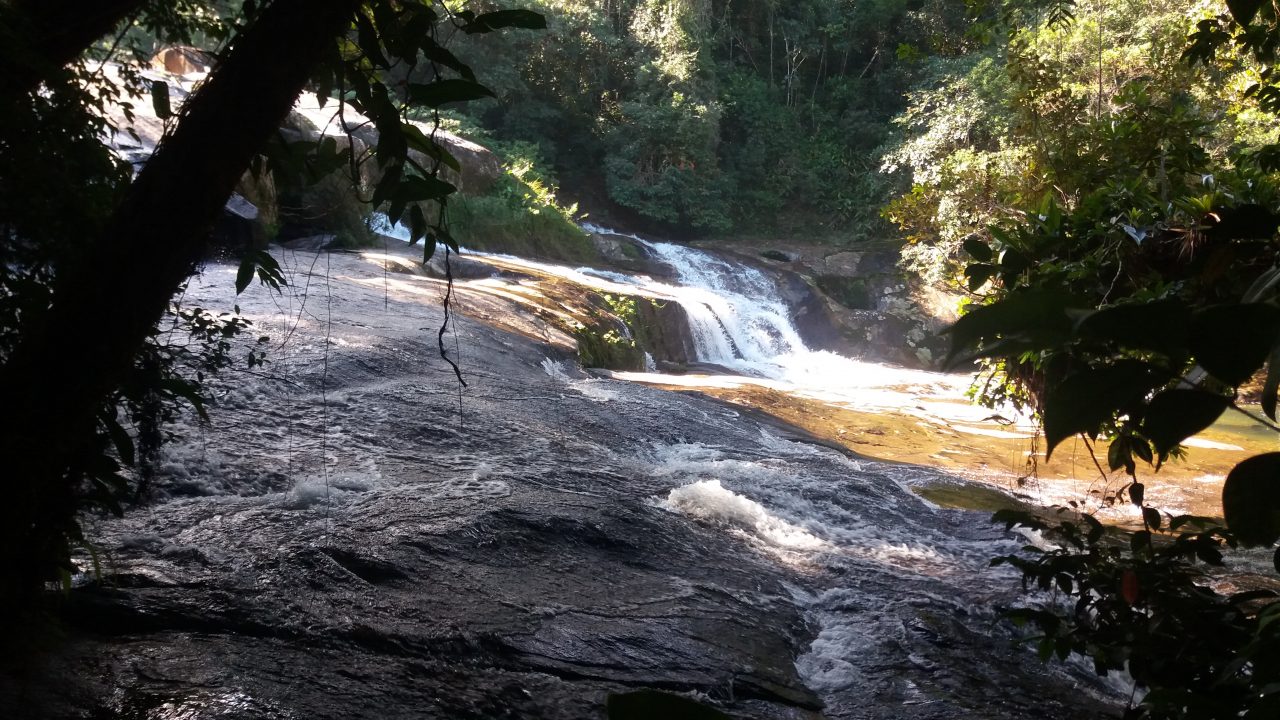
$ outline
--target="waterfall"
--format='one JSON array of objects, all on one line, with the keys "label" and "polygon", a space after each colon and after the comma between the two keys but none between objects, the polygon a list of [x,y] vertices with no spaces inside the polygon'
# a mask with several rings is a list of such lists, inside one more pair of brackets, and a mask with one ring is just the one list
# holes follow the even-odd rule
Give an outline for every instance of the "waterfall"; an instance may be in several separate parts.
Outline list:
[{"label": "waterfall", "polygon": [[627,237],[647,249],[653,258],[673,268],[678,282],[677,286],[650,282],[645,284],[672,297],[686,311],[698,361],[735,368],[753,374],[771,376],[776,374],[776,362],[778,357],[809,352],[791,319],[791,311],[781,299],[780,289],[774,280],[760,270],[690,247],[649,240],[585,222],[582,227],[589,232]]},{"label": "waterfall", "polygon": [[790,318],[790,311],[780,299],[781,293],[775,282],[758,269],[735,263],[692,248],[672,244],[641,241],[661,261],[674,269],[682,287],[677,297],[689,317],[699,360],[728,366],[768,364],[780,355],[809,352]]}]

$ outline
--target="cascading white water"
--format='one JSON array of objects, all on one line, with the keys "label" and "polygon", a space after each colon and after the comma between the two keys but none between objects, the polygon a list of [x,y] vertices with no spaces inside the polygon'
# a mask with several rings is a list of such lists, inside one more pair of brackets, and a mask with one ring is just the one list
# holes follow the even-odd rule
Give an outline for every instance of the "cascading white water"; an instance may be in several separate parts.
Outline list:
[{"label": "cascading white water", "polygon": [[790,318],[790,311],[782,300],[777,283],[760,270],[689,247],[669,243],[649,241],[633,234],[625,234],[596,225],[584,224],[583,228],[593,233],[617,235],[630,238],[649,250],[653,257],[673,269],[679,281],[677,286],[661,286],[663,291],[673,296],[685,311],[688,318],[698,360],[771,376],[767,368],[778,356],[809,352]]},{"label": "cascading white water", "polygon": [[[523,267],[603,292],[648,297],[661,302],[676,302],[686,311],[697,361],[723,366],[760,384],[803,397],[855,409],[921,412],[929,416],[945,415],[946,421],[978,422],[991,412],[976,406],[960,404],[938,405],[905,400],[903,388],[925,388],[924,395],[940,394],[960,398],[968,384],[968,377],[897,368],[855,360],[830,352],[809,349],[800,336],[775,281],[761,270],[693,248],[655,241],[584,222],[584,231],[628,238],[651,252],[652,257],[672,268],[678,282],[662,282],[647,276],[585,267],[573,268],[515,257],[463,250],[466,254],[501,258],[508,265]],[[408,241],[407,228],[390,226],[382,215],[375,215],[372,230]],[[629,379],[644,380],[644,373],[623,374]]]},{"label": "cascading white water", "polygon": [[774,281],[759,270],[740,264],[732,264],[719,257],[684,246],[642,241],[658,259],[674,268],[681,283],[685,288],[681,302],[689,317],[700,361],[733,366],[742,361],[752,364],[768,363],[778,356],[808,350],[790,319],[790,311],[780,299],[779,289]]}]

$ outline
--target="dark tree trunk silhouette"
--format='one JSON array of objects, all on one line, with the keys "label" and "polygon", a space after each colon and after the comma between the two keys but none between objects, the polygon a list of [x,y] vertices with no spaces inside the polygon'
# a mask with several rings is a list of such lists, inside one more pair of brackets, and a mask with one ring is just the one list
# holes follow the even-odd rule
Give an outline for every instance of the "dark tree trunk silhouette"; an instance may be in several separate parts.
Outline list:
[{"label": "dark tree trunk silhouette", "polygon": [[344,32],[359,0],[275,0],[237,39],[223,62],[188,102],[176,128],[142,170],[104,232],[77,264],[60,270],[48,312],[30,322],[30,331],[0,371],[0,457],[3,469],[0,506],[0,568],[7,576],[0,584],[0,606],[39,588],[49,554],[42,550],[59,541],[59,530],[74,521],[74,469],[79,458],[90,457],[97,412],[124,375],[173,295],[206,250],[209,229],[256,152],[279,124],[335,37]]}]

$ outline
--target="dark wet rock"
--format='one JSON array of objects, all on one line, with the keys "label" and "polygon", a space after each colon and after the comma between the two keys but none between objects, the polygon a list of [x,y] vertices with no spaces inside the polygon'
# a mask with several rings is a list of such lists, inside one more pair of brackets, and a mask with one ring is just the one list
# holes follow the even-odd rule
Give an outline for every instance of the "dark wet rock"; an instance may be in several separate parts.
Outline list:
[{"label": "dark wet rock", "polygon": [[215,224],[211,237],[211,241],[215,247],[236,250],[264,246],[266,239],[266,233],[260,218],[258,208],[241,195],[233,193]]},{"label": "dark wet rock", "polygon": [[649,353],[656,363],[683,367],[697,360],[696,349],[685,310],[676,302],[658,302],[643,298],[636,298],[636,341],[642,350]]},{"label": "dark wet rock", "polygon": [[[975,514],[934,509],[902,489],[909,472],[804,444],[723,404],[559,368],[545,346],[455,317],[448,347],[468,384],[462,387],[438,351],[439,301],[406,283],[382,285],[383,270],[355,254],[282,253],[278,257],[291,278],[283,298],[256,289],[234,296],[235,266],[213,265],[191,283],[187,299],[213,308],[237,302],[277,343],[267,377],[223,379],[210,424],[180,428],[184,437],[164,451],[150,506],[93,522],[90,532],[107,572],[100,582],[83,572],[58,613],[68,630],[0,677],[0,708],[5,718],[442,718],[601,719],[608,693],[647,687],[696,694],[736,717],[768,719],[937,720],[960,718],[1073,720],[1099,716],[1108,706],[1095,680],[1041,666],[990,609],[1013,593],[1013,578],[983,579],[988,557],[1016,544]],[[676,513],[672,491],[695,486],[709,494]]]},{"label": "dark wet rock", "polygon": [[335,247],[338,239],[335,234],[316,234],[290,238],[278,242],[280,246],[289,250],[305,252],[317,252]]},{"label": "dark wet rock", "polygon": [[652,277],[668,278],[673,276],[673,269],[652,257],[648,249],[634,238],[626,235],[607,232],[591,232],[591,240],[602,260],[612,268],[626,272],[646,274]]}]

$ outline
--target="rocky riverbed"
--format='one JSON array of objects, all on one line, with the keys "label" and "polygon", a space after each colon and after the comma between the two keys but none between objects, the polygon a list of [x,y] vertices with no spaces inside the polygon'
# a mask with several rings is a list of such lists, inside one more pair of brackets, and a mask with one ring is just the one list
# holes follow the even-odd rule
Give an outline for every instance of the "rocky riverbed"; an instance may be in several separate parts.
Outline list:
[{"label": "rocky riverbed", "polygon": [[[933,470],[868,461],[817,445],[775,423],[760,423],[713,399],[583,374],[563,348],[458,316],[442,338],[466,385],[439,356],[440,282],[416,275],[392,279],[358,255],[282,252],[292,286],[279,298],[257,287],[237,302],[273,340],[266,373],[224,375],[210,424],[189,423],[163,456],[152,498],[119,519],[99,519],[88,529],[103,569],[95,576],[89,558],[59,610],[66,631],[8,673],[0,692],[4,718],[603,718],[608,694],[648,686],[697,696],[739,718],[1084,718],[1115,711],[1118,692],[1084,672],[1041,665],[997,617],[996,607],[1017,597],[1011,575],[986,570],[986,560],[1018,545],[979,514],[934,506],[910,491],[912,484],[957,482]],[[183,302],[218,309],[232,306],[234,266],[211,265],[193,282]]]}]

